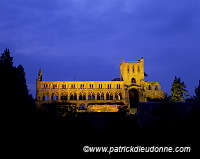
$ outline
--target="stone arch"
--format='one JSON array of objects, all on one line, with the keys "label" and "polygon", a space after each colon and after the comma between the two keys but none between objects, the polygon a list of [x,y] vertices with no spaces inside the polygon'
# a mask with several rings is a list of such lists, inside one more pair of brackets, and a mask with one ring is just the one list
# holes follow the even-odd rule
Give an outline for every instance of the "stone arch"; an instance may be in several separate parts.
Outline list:
[{"label": "stone arch", "polygon": [[102,92],[98,92],[97,95],[97,100],[104,100],[104,93]]},{"label": "stone arch", "polygon": [[115,99],[120,100],[122,99],[122,93],[120,92],[116,92],[115,97]]},{"label": "stone arch", "polygon": [[149,84],[148,89],[151,90],[151,85],[150,86]]},{"label": "stone arch", "polygon": [[70,100],[77,100],[77,94],[73,92],[71,92],[70,95],[69,99],[70,97]]},{"label": "stone arch", "polygon": [[95,100],[95,94],[92,92],[90,92],[88,96],[88,100]]},{"label": "stone arch", "polygon": [[68,100],[68,94],[66,93],[61,93],[60,100]]},{"label": "stone arch", "polygon": [[49,93],[45,92],[43,95],[43,100],[50,100],[50,96]]},{"label": "stone arch", "polygon": [[131,83],[136,83],[136,79],[134,78],[132,78],[131,81]]},{"label": "stone arch", "polygon": [[54,101],[58,100],[58,93],[57,92],[53,92],[51,98],[51,100],[55,100]]},{"label": "stone arch", "polygon": [[107,92],[106,95],[106,100],[113,100],[113,94],[109,92]]},{"label": "stone arch", "polygon": [[86,100],[86,94],[82,92],[79,94],[79,100]]},{"label": "stone arch", "polygon": [[66,84],[62,83],[61,85],[62,89],[66,89]]},{"label": "stone arch", "polygon": [[154,85],[154,89],[156,90],[160,89],[158,87],[158,85]]},{"label": "stone arch", "polygon": [[129,92],[129,98],[130,104],[130,108],[136,108],[138,106],[139,100],[139,91],[136,89],[130,89]]}]

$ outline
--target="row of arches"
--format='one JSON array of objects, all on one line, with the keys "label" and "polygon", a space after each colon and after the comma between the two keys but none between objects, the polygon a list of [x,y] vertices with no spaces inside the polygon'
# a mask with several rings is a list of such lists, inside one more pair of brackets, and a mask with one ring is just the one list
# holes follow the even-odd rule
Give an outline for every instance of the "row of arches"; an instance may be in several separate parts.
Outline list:
[{"label": "row of arches", "polygon": [[54,101],[59,100],[122,100],[123,96],[122,98],[122,94],[121,92],[117,92],[114,94],[110,92],[105,93],[101,92],[99,92],[96,94],[92,92],[88,94],[84,93],[80,93],[78,94],[74,92],[68,94],[64,93],[61,93],[60,95],[57,93],[51,93],[53,94],[45,93],[43,95],[43,99],[41,100],[56,100]]}]

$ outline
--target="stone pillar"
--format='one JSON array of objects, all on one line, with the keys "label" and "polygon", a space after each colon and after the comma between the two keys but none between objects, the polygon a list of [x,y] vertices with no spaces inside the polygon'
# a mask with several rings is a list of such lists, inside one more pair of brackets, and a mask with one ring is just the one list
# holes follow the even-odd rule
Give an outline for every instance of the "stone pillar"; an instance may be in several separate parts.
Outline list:
[{"label": "stone pillar", "polygon": [[88,101],[88,95],[89,95],[86,91],[85,93],[86,97],[86,101]]}]

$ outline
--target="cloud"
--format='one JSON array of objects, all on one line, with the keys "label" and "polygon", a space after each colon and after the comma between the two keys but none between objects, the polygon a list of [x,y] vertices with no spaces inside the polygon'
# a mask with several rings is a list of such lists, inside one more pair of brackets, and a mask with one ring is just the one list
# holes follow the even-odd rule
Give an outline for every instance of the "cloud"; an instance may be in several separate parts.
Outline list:
[{"label": "cloud", "polygon": [[145,54],[152,50],[156,51],[155,54],[160,51],[168,47],[172,48],[177,46],[182,47],[181,45],[195,45],[199,39],[199,31],[200,21],[199,1],[193,1],[189,2],[184,0],[180,1],[175,1],[171,0],[167,1],[152,0],[154,1],[144,0],[77,0],[31,0],[27,1],[23,0],[15,0],[11,1],[4,1],[0,2],[2,9],[0,10],[2,22],[0,28],[3,32],[0,33],[1,37],[0,42],[14,43],[19,48],[19,52],[23,52],[33,56],[45,56],[48,52],[48,57],[63,56],[71,57],[73,55],[82,56],[78,52],[86,52],[88,55],[97,57],[100,53],[105,55],[106,50],[110,50],[109,55],[118,56],[123,53],[123,56],[129,56],[131,51],[137,54],[141,52]]}]

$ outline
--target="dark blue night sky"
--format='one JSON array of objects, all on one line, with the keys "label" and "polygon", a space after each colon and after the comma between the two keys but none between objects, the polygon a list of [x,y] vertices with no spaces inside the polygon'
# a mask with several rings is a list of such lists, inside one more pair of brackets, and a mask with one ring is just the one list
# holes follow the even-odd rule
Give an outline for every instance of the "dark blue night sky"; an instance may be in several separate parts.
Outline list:
[{"label": "dark blue night sky", "polygon": [[70,81],[75,80],[79,81],[90,80],[111,80],[120,76],[119,71],[119,65],[122,59],[129,61],[136,61],[143,57],[145,58],[145,72],[149,75],[145,81],[156,81],[160,83],[164,91],[169,93],[175,75],[185,82],[190,95],[194,95],[194,90],[200,79],[200,0],[27,0],[5,0],[0,2],[0,48],[1,54],[7,48],[9,48],[14,59],[14,66],[21,64],[24,66],[28,85],[31,93],[35,96],[35,81],[40,67],[43,71],[43,80],[62,80]]}]

